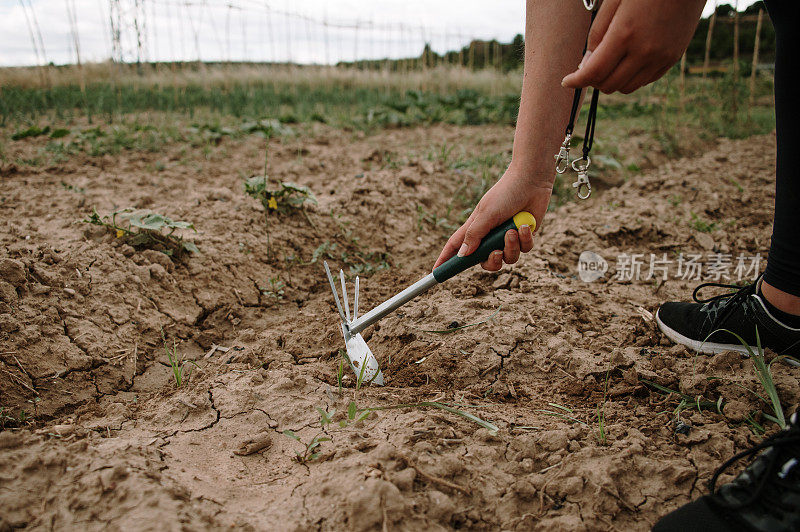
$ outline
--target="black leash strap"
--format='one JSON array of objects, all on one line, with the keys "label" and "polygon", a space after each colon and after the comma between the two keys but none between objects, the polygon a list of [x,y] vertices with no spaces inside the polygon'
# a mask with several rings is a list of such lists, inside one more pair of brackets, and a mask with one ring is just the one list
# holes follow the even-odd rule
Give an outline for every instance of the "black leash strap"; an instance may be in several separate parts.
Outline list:
[{"label": "black leash strap", "polygon": [[[574,92],[569,121],[565,131],[565,138],[558,152],[555,156],[557,173],[562,174],[571,166],[578,174],[578,179],[571,185],[577,189],[577,194],[580,199],[587,199],[591,193],[591,187],[588,177],[588,168],[591,162],[589,157],[589,153],[592,147],[595,128],[597,106],[600,92],[595,88],[592,93],[591,101],[587,119],[586,133],[583,140],[582,157],[570,163],[569,156],[571,140],[580,103],[582,88],[576,88]],[[584,0],[584,6],[591,11],[590,30],[598,11],[594,7],[594,1]],[[583,51],[584,57],[588,47],[588,35]]]}]

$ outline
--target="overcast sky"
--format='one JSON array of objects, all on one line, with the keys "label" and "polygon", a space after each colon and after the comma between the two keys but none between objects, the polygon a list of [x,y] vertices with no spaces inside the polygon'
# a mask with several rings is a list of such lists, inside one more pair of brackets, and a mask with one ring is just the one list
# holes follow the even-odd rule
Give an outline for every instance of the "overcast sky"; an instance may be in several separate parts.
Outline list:
[{"label": "overcast sky", "polygon": [[[508,41],[524,29],[524,0],[462,0],[458,3],[447,0],[140,0],[138,14],[133,0],[0,0],[0,66],[31,65],[45,60],[60,64],[74,62],[76,58],[74,42],[76,36],[82,61],[102,61],[112,56],[111,21],[112,5],[120,5],[120,53],[125,61],[135,61],[138,54],[144,60],[200,60],[293,61],[304,63],[329,63],[357,58],[405,57],[419,54],[425,41],[439,52],[459,48],[475,38]],[[141,50],[136,38],[135,22],[139,24],[139,33],[142,37]],[[713,1],[706,5],[706,15],[713,9]],[[740,9],[754,1],[742,0]]]}]

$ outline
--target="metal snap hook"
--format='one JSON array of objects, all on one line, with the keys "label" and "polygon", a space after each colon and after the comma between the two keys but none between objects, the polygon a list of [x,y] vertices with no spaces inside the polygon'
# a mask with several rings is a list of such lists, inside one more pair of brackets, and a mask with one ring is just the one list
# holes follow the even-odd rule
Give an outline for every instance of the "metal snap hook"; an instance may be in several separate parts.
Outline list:
[{"label": "metal snap hook", "polygon": [[591,186],[588,175],[588,169],[591,163],[590,157],[586,156],[574,160],[571,166],[577,173],[577,179],[572,185],[572,187],[577,189],[576,192],[579,199],[586,200],[591,194]]},{"label": "metal snap hook", "polygon": [[[584,200],[589,198],[591,194],[592,189],[590,184],[588,181],[585,183],[583,183],[578,186],[577,195],[578,198]],[[575,184],[572,185],[575,186]]]},{"label": "metal snap hook", "polygon": [[594,10],[595,2],[595,0],[583,0],[583,3],[585,8],[590,11]]},{"label": "metal snap hook", "polygon": [[567,134],[558,152],[554,157],[556,161],[556,172],[559,174],[563,174],[568,168],[570,163],[569,158],[570,144],[571,138],[571,134]]}]

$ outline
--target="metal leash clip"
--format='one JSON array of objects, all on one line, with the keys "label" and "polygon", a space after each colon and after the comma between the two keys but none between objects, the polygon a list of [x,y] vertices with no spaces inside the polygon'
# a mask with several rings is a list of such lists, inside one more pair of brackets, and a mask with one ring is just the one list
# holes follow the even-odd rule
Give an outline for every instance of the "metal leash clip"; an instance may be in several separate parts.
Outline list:
[{"label": "metal leash clip", "polygon": [[584,7],[589,11],[590,11],[594,10],[595,4],[595,0],[583,0]]},{"label": "metal leash clip", "polygon": [[556,161],[556,172],[559,174],[563,174],[568,168],[570,163],[569,158],[570,146],[571,138],[571,134],[567,134],[560,148],[558,153],[554,157]]},{"label": "metal leash clip", "polygon": [[591,163],[591,159],[587,156],[574,160],[571,165],[573,170],[577,172],[577,180],[572,185],[572,187],[577,189],[577,197],[583,200],[587,199],[591,194],[591,186],[588,175],[588,169]]}]

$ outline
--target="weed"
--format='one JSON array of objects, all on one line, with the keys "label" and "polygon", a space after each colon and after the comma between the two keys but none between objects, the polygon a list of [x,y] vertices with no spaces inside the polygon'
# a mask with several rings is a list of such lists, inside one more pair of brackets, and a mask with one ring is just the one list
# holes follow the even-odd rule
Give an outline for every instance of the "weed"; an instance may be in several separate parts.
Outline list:
[{"label": "weed", "polygon": [[86,190],[84,187],[79,187],[72,185],[69,184],[63,181],[61,181],[61,186],[66,190],[77,193],[81,194],[85,194]]},{"label": "weed", "polygon": [[345,233],[346,238],[350,237],[350,247],[357,248],[355,251],[349,251],[346,247],[331,241],[327,240],[321,244],[313,251],[310,261],[301,263],[305,265],[313,264],[322,259],[336,260],[348,266],[350,276],[361,275],[368,275],[381,270],[388,269],[390,266],[389,262],[390,258],[389,254],[385,252],[366,252],[358,248],[358,238],[352,236],[352,232],[348,229]]},{"label": "weed", "polygon": [[539,409],[534,411],[542,413],[548,416],[555,417],[586,426],[588,424],[572,416],[573,410],[565,406],[554,403],[548,403],[548,405],[557,409],[558,411],[546,409]]},{"label": "weed", "polygon": [[245,181],[245,193],[261,202],[265,209],[266,217],[271,212],[287,214],[295,210],[303,209],[306,202],[317,204],[316,199],[308,187],[288,182],[280,182],[275,189],[269,189],[270,185],[266,176],[252,176]]},{"label": "weed", "polygon": [[270,212],[286,214],[294,210],[299,210],[304,214],[310,225],[314,226],[304,208],[306,201],[317,204],[316,199],[308,187],[303,186],[288,182],[280,182],[277,189],[271,189],[267,172],[269,151],[269,137],[265,150],[265,154],[263,175],[247,178],[244,183],[244,190],[246,194],[259,201],[264,209],[267,238],[267,259],[272,260],[270,225]]},{"label": "weed", "polygon": [[470,413],[459,409],[448,404],[435,401],[424,401],[416,403],[408,403],[378,407],[368,407],[358,412],[375,412],[385,410],[389,410],[405,408],[415,408],[434,407],[454,414],[473,422],[486,429],[490,434],[495,435],[499,432],[499,428],[494,424]]},{"label": "weed", "polygon": [[668,202],[669,202],[671,206],[676,207],[682,202],[682,196],[678,194],[673,194],[668,198]]},{"label": "weed", "polygon": [[690,226],[700,232],[709,233],[713,232],[716,228],[717,224],[716,222],[712,222],[701,219],[696,213],[692,212],[691,215],[691,220],[689,224]]},{"label": "weed", "polygon": [[[283,434],[301,443],[304,447],[302,451],[296,451],[295,461],[302,464],[317,459],[320,455],[320,451],[315,451],[324,441],[331,441],[330,437],[325,435],[324,431],[319,432],[308,442],[304,443],[299,436],[289,429],[283,431]],[[330,417],[335,413],[335,409],[329,414],[319,409],[322,413],[323,417],[321,424],[323,427],[330,422]]]},{"label": "weed", "polygon": [[606,426],[605,419],[605,407],[607,398],[609,370],[606,373],[604,381],[604,391],[602,404],[597,404],[597,419],[598,427],[597,436],[598,440],[601,445],[607,445],[607,435],[605,430]]},{"label": "weed", "polygon": [[[187,252],[194,253],[199,253],[197,246],[191,240],[186,240],[181,236],[174,233],[178,230],[190,229],[196,232],[193,223],[182,221],[174,221],[161,214],[144,211],[135,211],[131,209],[126,209],[112,212],[110,216],[100,216],[95,209],[83,222],[104,227],[114,232],[116,237],[123,240],[128,244],[137,249],[153,249],[162,252],[171,257],[180,258]],[[126,222],[126,226],[117,223],[117,217]]]},{"label": "weed", "polygon": [[173,340],[171,349],[169,346],[163,330],[162,328],[161,334],[165,351],[167,355],[176,385],[176,387],[180,387],[190,375],[190,370],[187,372],[187,365],[190,364],[197,366],[197,364],[192,361],[184,361],[178,355],[175,341]]},{"label": "weed", "polygon": [[26,138],[30,138],[45,135],[50,133],[50,126],[48,126],[41,128],[37,126],[31,126],[29,128],[15,132],[11,137],[12,140],[21,140]]},{"label": "weed", "polygon": [[282,300],[284,297],[284,289],[287,285],[278,277],[277,276],[269,278],[270,287],[268,288],[259,287],[263,295],[273,298],[276,300]]},{"label": "weed", "polygon": [[768,365],[765,360],[764,353],[761,343],[758,329],[756,326],[756,348],[755,350],[739,335],[727,329],[721,329],[710,333],[706,340],[712,335],[717,332],[723,331],[735,336],[740,343],[746,350],[752,361],[756,377],[766,393],[769,400],[768,405],[771,406],[772,414],[762,413],[765,418],[777,424],[782,430],[786,425],[785,416],[772,375],[772,364],[777,360],[785,358],[795,359],[793,357],[785,356],[776,357]]},{"label": "weed", "polygon": [[[336,412],[335,408],[330,411],[317,407],[317,410],[320,416],[320,431],[307,442],[303,442],[301,438],[295,433],[288,429],[283,431],[284,435],[301,443],[304,448],[300,451],[296,451],[295,460],[299,463],[306,463],[317,459],[320,455],[319,447],[323,442],[332,441],[332,438],[326,434],[326,426],[332,424]],[[346,428],[349,424],[359,422],[365,419],[372,412],[368,411],[359,411],[355,401],[351,401],[348,406],[346,418],[339,421],[338,424],[339,428]]]},{"label": "weed", "polygon": [[715,411],[722,415],[723,399],[721,396],[717,401],[711,401],[704,399],[700,396],[694,397],[661,385],[644,378],[639,378],[641,382],[654,389],[667,395],[674,395],[681,399],[673,413],[675,414],[676,420],[680,420],[680,413],[687,409],[696,408],[698,411],[709,410]]},{"label": "weed", "polygon": [[19,414],[15,417],[10,410],[5,407],[0,407],[0,431],[10,428],[22,427],[31,423],[31,419],[27,412],[23,409],[20,409]]}]

